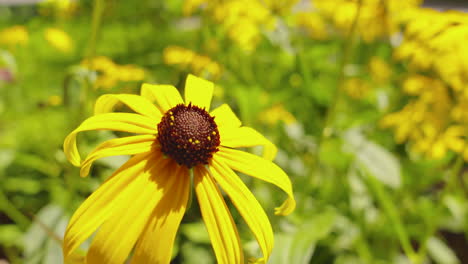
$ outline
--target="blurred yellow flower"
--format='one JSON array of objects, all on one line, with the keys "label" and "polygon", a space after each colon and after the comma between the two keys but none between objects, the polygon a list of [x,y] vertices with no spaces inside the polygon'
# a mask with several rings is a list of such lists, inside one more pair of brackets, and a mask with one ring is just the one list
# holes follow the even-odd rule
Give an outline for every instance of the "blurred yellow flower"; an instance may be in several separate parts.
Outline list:
[{"label": "blurred yellow flower", "polygon": [[403,11],[402,20],[405,29],[403,42],[396,49],[393,55],[396,59],[407,61],[409,65],[409,73],[402,86],[405,93],[415,97],[402,110],[388,115],[383,119],[381,124],[385,127],[394,127],[396,140],[400,142],[408,141],[413,151],[424,153],[427,157],[437,159],[444,157],[448,151],[453,151],[468,160],[468,153],[466,141],[466,130],[468,126],[468,58],[468,14],[456,11],[440,12],[435,10],[422,8]]},{"label": "blurred yellow flower", "polygon": [[322,16],[321,16],[316,12],[299,12],[294,15],[294,23],[298,26],[304,28],[309,36],[313,39],[321,40],[325,39],[329,37],[327,26]]},{"label": "blurred yellow flower", "polygon": [[119,82],[140,81],[144,79],[146,75],[144,69],[141,68],[135,65],[119,65],[115,63],[107,57],[103,56],[98,56],[89,60],[87,59],[82,61],[81,65],[91,70],[96,71],[98,75],[94,85],[95,88],[99,88],[108,89],[115,87]]},{"label": "blurred yellow flower", "polygon": [[47,101],[48,103],[48,105],[52,106],[56,106],[61,105],[63,101],[61,96],[55,95],[53,95],[49,97]]},{"label": "blurred yellow flower", "polygon": [[0,45],[9,46],[9,47],[13,47],[17,45],[25,45],[27,44],[29,39],[29,35],[27,30],[24,26],[18,25],[14,26],[13,26],[3,29],[0,33]]},{"label": "blurred yellow flower", "polygon": [[416,7],[421,4],[422,0],[388,0],[384,1],[378,0],[314,0],[312,4],[323,16],[330,19],[338,30],[344,35],[348,34],[355,19],[357,18],[356,27],[356,32],[364,42],[371,42],[394,33],[398,32],[401,19],[402,10],[410,9]]},{"label": "blurred yellow flower", "polygon": [[242,49],[246,51],[252,51],[257,45],[261,39],[261,33],[262,29],[272,28],[275,20],[267,6],[261,0],[227,0],[229,1],[216,2],[212,2],[211,1],[207,11],[217,24],[218,22],[224,29],[228,37]]},{"label": "blurred yellow flower", "polygon": [[57,16],[60,17],[68,17],[72,15],[76,11],[78,6],[77,3],[78,0],[45,0],[40,2],[40,7],[39,12],[43,15],[49,15],[52,13]]},{"label": "blurred yellow flower", "polygon": [[343,90],[351,97],[355,99],[360,99],[366,96],[367,94],[371,89],[371,87],[368,82],[360,78],[354,77],[348,79],[344,81],[343,86]]},{"label": "blurred yellow flower", "polygon": [[286,110],[282,104],[276,104],[265,110],[259,115],[261,121],[269,125],[275,125],[279,122],[283,122],[287,125],[297,122],[295,118],[290,112]]},{"label": "blurred yellow flower", "polygon": [[[130,254],[132,263],[153,263],[168,264],[171,260],[174,241],[181,221],[187,209],[190,193],[193,188],[218,263],[245,263],[242,245],[237,228],[223,196],[227,195],[254,235],[266,262],[271,254],[274,240],[273,230],[267,215],[255,197],[235,172],[239,172],[273,184],[285,192],[289,198],[280,206],[275,209],[275,215],[288,215],[295,209],[296,203],[293,196],[291,181],[284,171],[272,162],[277,150],[273,144],[252,128],[243,126],[229,106],[224,104],[209,112],[214,84],[189,74],[185,84],[185,102],[176,88],[170,85],[160,85],[142,84],[141,96],[128,94],[107,94],[100,97],[95,104],[95,115],[87,119],[66,137],[64,144],[64,154],[73,165],[81,167],[80,176],[87,176],[94,161],[100,158],[118,155],[133,155],[130,159],[84,201],[71,218],[65,233],[63,245],[64,263],[68,262],[82,243],[95,233],[86,256],[86,264],[125,263]],[[110,130],[139,134],[109,140],[101,144],[82,161],[78,151],[76,139],[78,133],[93,130]],[[263,146],[265,151],[264,158],[238,149],[253,146]],[[114,106],[122,102],[135,113],[112,112]]]},{"label": "blurred yellow flower", "polygon": [[392,70],[390,66],[386,61],[379,57],[375,56],[373,56],[370,60],[368,66],[369,72],[372,79],[377,83],[386,83],[390,78],[392,74]]},{"label": "blurred yellow flower", "polygon": [[184,68],[189,68],[191,72],[197,75],[207,77],[211,77],[212,79],[216,79],[220,77],[222,71],[220,65],[206,56],[198,54],[188,49],[182,47],[176,46],[169,46],[164,49],[163,54],[163,59],[165,64],[170,65],[177,65]]},{"label": "blurred yellow flower", "polygon": [[74,46],[73,41],[69,35],[64,31],[60,29],[56,28],[47,28],[45,31],[45,38],[50,45],[63,53],[69,53],[73,50]]}]

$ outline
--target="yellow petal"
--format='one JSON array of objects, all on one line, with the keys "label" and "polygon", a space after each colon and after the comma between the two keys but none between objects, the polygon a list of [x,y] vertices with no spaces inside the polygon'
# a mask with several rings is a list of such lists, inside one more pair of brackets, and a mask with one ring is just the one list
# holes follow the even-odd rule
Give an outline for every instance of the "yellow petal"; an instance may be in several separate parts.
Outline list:
[{"label": "yellow petal", "polygon": [[206,110],[209,111],[213,93],[214,85],[213,83],[204,79],[197,77],[193,75],[189,74],[186,80],[185,89],[185,102],[187,105],[190,103]]},{"label": "yellow petal", "polygon": [[[124,200],[134,199],[128,196],[133,192],[132,183],[148,165],[148,155],[136,155],[129,160],[123,165],[95,191],[83,202],[75,212],[70,220],[65,233],[63,245],[63,252],[66,263],[69,258],[73,259],[73,253],[78,246],[84,241],[116,210],[120,208],[125,208]],[[163,156],[159,153],[159,157]]]},{"label": "yellow petal", "polygon": [[232,202],[236,207],[244,219],[256,238],[264,255],[264,259],[268,260],[273,247],[274,239],[272,228],[270,223],[263,209],[254,196],[236,174],[231,169],[221,162],[220,162],[213,158],[210,168],[211,173],[216,181],[224,191],[230,198]]},{"label": "yellow petal", "polygon": [[178,90],[174,86],[170,85],[158,85],[148,84],[144,83],[141,89],[141,96],[146,98],[152,102],[156,101],[159,107],[161,112],[164,113],[178,104],[183,104],[182,98]]},{"label": "yellow petal", "polygon": [[130,94],[105,94],[98,98],[95,105],[94,111],[96,115],[105,113],[112,112],[114,107],[120,102],[126,105],[130,108],[135,112],[153,119],[159,122],[162,116],[158,108],[154,105],[147,99],[141,96]]},{"label": "yellow petal", "polygon": [[275,209],[275,214],[280,215],[288,215],[295,209],[296,203],[293,195],[291,181],[284,171],[272,162],[252,154],[242,151],[221,147],[220,147],[218,152],[214,153],[214,159],[219,160],[235,170],[240,172],[273,184],[283,190],[289,197],[281,206]]},{"label": "yellow petal", "polygon": [[127,155],[133,155],[148,152],[152,150],[155,144],[156,139],[156,135],[140,135],[134,136],[113,139],[106,141],[102,143],[91,152],[81,164],[80,177],[86,177],[89,173],[92,163],[96,160],[101,158],[110,156]]},{"label": "yellow petal", "polygon": [[194,181],[195,189],[200,208],[201,213],[211,240],[218,264],[233,263],[244,263],[244,259],[239,237],[236,226],[225,202],[219,190],[211,176],[203,166],[196,166],[194,169]]},{"label": "yellow petal", "polygon": [[178,182],[165,190],[168,195],[161,199],[152,213],[148,222],[137,244],[134,255],[132,259],[132,263],[170,263],[172,255],[172,250],[176,234],[181,221],[186,209],[190,185],[188,171],[184,166],[175,165],[174,172],[170,177],[176,178]]},{"label": "yellow petal", "polygon": [[91,264],[114,263],[124,263],[144,228],[149,220],[150,215],[162,199],[177,199],[171,192],[165,192],[177,183],[178,179],[173,176],[169,164],[174,162],[169,159],[158,158],[160,159],[152,159],[148,161],[148,166],[141,171],[137,177],[133,180],[131,188],[125,200],[122,199],[118,208],[114,209],[112,213],[99,229],[90,246],[87,256],[87,263]]},{"label": "yellow petal", "polygon": [[241,122],[232,110],[229,105],[225,104],[222,104],[222,105],[214,109],[210,114],[215,117],[215,121],[218,127],[234,127],[236,128],[241,126]]},{"label": "yellow petal", "polygon": [[249,127],[231,128],[233,127],[218,127],[222,146],[233,148],[249,147],[256,146],[263,146],[264,148],[263,157],[268,160],[273,160],[277,153],[277,149],[275,145],[267,139],[261,134],[255,130]]},{"label": "yellow petal", "polygon": [[77,128],[67,136],[64,142],[64,152],[67,158],[74,166],[81,166],[81,159],[76,144],[76,137],[79,132],[94,130],[109,130],[120,131],[139,134],[157,134],[157,123],[152,119],[138,114],[124,113],[108,113],[94,116],[87,119]]}]

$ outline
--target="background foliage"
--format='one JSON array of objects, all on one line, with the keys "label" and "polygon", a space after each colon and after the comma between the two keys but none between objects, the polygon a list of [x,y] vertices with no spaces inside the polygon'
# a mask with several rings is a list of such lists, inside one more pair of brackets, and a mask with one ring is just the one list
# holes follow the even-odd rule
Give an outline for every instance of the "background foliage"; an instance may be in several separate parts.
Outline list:
[{"label": "background foliage", "polygon": [[[126,1],[104,0],[51,0],[27,4],[7,0],[0,9],[0,259],[13,263],[62,263],[61,239],[70,216],[77,206],[128,157],[105,158],[95,164],[91,177],[82,179],[65,158],[62,149],[63,138],[81,121],[90,115],[95,98],[104,93],[137,93],[142,82],[171,84],[182,87],[187,73],[193,73],[216,82],[214,106],[227,101],[244,122],[266,135],[281,149],[275,161],[291,176],[298,207],[289,217],[275,217],[272,210],[284,199],[279,191],[266,184],[243,178],[269,214],[276,234],[274,253],[269,263],[468,263],[467,247],[468,215],[466,162],[468,158],[467,131],[468,123],[468,15],[459,11],[438,11],[422,7],[419,0],[224,0]],[[196,205],[185,216],[176,244],[173,263],[214,263],[213,253]],[[248,256],[259,256],[258,245],[233,209]],[[111,132],[87,133],[80,138],[85,152],[104,139],[115,137]]]}]

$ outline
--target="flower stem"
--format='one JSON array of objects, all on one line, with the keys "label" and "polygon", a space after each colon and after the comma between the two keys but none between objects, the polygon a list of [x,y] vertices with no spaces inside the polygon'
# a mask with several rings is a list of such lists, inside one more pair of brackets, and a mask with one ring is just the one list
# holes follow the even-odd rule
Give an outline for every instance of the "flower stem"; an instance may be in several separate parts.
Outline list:
[{"label": "flower stem", "polygon": [[383,211],[387,216],[396,233],[403,250],[406,255],[412,263],[420,263],[419,256],[415,252],[411,245],[409,237],[405,229],[399,214],[396,208],[396,206],[392,201],[392,200],[386,192],[381,182],[376,179],[373,176],[366,173],[368,182],[372,190],[375,194],[378,201],[382,207]]},{"label": "flower stem", "polygon": [[29,219],[19,210],[10,202],[4,193],[0,188],[0,210],[2,211],[12,220],[23,230],[24,230],[28,227],[30,223],[30,219]]},{"label": "flower stem", "polygon": [[357,5],[356,13],[351,26],[342,47],[343,53],[339,68],[338,78],[336,90],[333,96],[332,103],[327,112],[321,134],[319,143],[332,134],[333,129],[331,124],[335,118],[336,112],[337,114],[337,109],[342,100],[342,88],[345,76],[345,68],[349,61],[355,42],[356,32],[358,21],[361,11],[362,4],[363,0],[358,0]]}]

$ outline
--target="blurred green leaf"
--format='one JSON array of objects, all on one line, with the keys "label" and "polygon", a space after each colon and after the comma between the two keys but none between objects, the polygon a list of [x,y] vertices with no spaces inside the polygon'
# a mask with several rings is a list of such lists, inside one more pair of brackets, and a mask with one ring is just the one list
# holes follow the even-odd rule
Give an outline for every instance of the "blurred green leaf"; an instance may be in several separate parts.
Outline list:
[{"label": "blurred green leaf", "polygon": [[401,183],[401,169],[399,161],[392,153],[381,146],[365,138],[357,128],[347,131],[344,137],[347,143],[345,149],[347,151],[355,156],[356,162],[359,166],[363,167],[367,172],[389,187],[396,188],[400,187]]},{"label": "blurred green leaf", "polygon": [[460,262],[453,251],[441,240],[435,237],[431,237],[428,241],[427,243],[427,247],[429,255],[431,256],[436,263],[441,264],[459,264]]},{"label": "blurred green leaf", "polygon": [[317,241],[318,241],[326,237],[332,229],[335,222],[336,212],[330,210],[315,216],[312,218],[304,220],[304,222],[292,232],[288,233],[275,234],[275,247],[268,263],[271,264],[282,264],[286,263],[305,264],[309,263],[314,251]]}]

